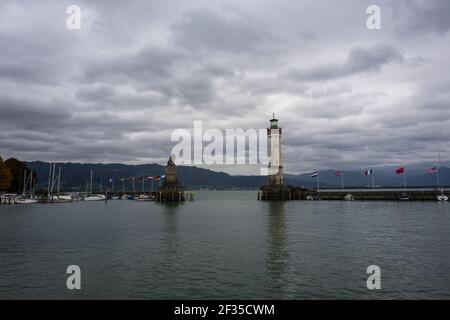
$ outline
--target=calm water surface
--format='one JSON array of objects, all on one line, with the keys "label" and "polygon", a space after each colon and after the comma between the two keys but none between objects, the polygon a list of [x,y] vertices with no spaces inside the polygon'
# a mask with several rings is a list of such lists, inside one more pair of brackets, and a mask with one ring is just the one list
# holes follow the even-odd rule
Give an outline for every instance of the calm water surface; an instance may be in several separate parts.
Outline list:
[{"label": "calm water surface", "polygon": [[[196,193],[196,200],[179,205],[169,205],[120,200],[105,202],[83,202],[70,204],[0,205],[0,299],[44,298],[99,299],[279,299],[411,299],[450,298],[450,205],[443,203],[425,203],[312,201],[270,202],[256,201],[256,191],[234,191],[224,192],[206,191]],[[73,264],[79,265],[82,273],[82,291],[69,291],[66,287],[66,267]],[[380,266],[382,274],[381,291],[369,291],[366,287],[366,267],[373,264]]]}]

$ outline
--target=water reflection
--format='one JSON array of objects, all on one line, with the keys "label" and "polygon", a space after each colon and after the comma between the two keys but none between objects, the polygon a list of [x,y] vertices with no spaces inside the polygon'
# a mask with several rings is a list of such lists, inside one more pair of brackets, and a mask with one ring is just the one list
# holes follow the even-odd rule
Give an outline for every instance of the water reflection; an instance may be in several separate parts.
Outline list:
[{"label": "water reflection", "polygon": [[176,267],[178,258],[179,236],[178,232],[179,226],[179,211],[181,204],[175,203],[165,203],[160,205],[162,212],[164,225],[163,226],[163,236],[161,249],[162,251],[162,260],[166,268],[172,268]]},{"label": "water reflection", "polygon": [[273,291],[277,296],[273,298],[280,298],[277,293],[283,289],[283,276],[287,270],[289,255],[287,246],[286,227],[285,201],[275,201],[267,203],[268,221],[267,253],[266,256],[266,265],[270,278],[270,284]]}]

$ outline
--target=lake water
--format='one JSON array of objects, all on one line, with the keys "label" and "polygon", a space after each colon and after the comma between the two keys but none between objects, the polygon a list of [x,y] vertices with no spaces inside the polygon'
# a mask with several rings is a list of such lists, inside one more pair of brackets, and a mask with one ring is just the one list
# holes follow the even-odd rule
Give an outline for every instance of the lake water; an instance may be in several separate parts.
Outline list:
[{"label": "lake water", "polygon": [[[450,205],[446,203],[429,203],[312,201],[264,202],[256,200],[256,191],[206,191],[195,193],[195,201],[176,205],[120,200],[105,202],[83,202],[68,204],[0,205],[0,299],[44,298],[85,299],[362,299],[450,298]],[[81,290],[67,290],[66,285],[66,267],[77,264],[81,269]],[[368,265],[378,265],[381,269],[381,290],[370,291],[366,286]]]}]

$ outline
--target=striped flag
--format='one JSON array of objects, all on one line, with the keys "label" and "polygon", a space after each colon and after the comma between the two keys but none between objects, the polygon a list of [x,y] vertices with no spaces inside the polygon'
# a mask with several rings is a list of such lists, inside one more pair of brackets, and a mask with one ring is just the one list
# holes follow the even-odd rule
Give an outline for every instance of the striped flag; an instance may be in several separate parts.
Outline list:
[{"label": "striped flag", "polygon": [[319,175],[319,172],[317,171],[315,172],[310,175],[311,177],[315,177]]},{"label": "striped flag", "polygon": [[335,175],[339,177],[340,175],[341,177],[343,172],[340,170],[338,171],[337,172],[336,170]]},{"label": "striped flag", "polygon": [[373,169],[367,169],[369,170],[365,170],[364,173],[365,176],[369,176],[373,174]]},{"label": "striped flag", "polygon": [[434,168],[429,168],[425,171],[429,174],[437,173],[438,172],[438,168],[436,167],[432,167]]}]

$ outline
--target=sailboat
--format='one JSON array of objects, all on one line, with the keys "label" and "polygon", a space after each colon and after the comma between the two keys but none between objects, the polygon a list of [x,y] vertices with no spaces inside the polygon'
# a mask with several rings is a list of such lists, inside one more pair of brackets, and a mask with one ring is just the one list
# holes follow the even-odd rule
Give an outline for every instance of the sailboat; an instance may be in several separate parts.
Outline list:
[{"label": "sailboat", "polygon": [[[25,168],[24,173],[24,182],[22,195],[13,201],[17,204],[31,204],[38,203],[38,201],[34,196],[33,172],[31,169],[30,175],[28,180],[26,170]],[[27,188],[29,184],[29,193],[27,196]]]},{"label": "sailboat", "polygon": [[[448,196],[444,195],[443,185],[443,181],[442,180],[441,190],[441,194],[437,196],[437,201],[443,202],[448,201]],[[439,155],[439,165],[437,169],[437,176],[438,186],[437,186],[439,189],[439,184],[440,180],[439,171],[441,165],[440,154]]]},{"label": "sailboat", "polygon": [[92,185],[93,175],[93,171],[91,168],[90,177],[90,192],[88,196],[84,197],[84,201],[104,201],[106,200],[106,196],[102,194],[92,194]]},{"label": "sailboat", "polygon": [[[69,194],[64,194],[60,193],[61,173],[61,167],[59,167],[59,170],[58,175],[55,180],[55,169],[56,164],[54,163],[53,162],[53,167],[52,169],[52,164],[50,164],[49,175],[48,196],[48,201],[52,203],[69,203],[73,202],[72,196]],[[56,194],[54,194],[54,188],[56,183],[57,185],[56,190]]]}]

